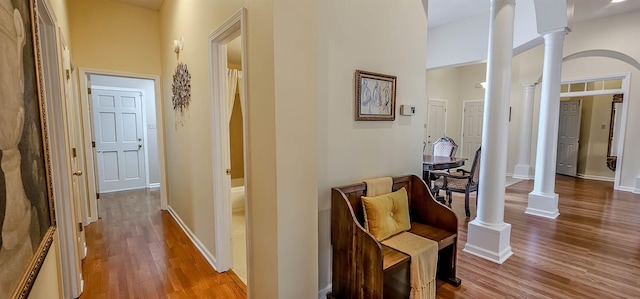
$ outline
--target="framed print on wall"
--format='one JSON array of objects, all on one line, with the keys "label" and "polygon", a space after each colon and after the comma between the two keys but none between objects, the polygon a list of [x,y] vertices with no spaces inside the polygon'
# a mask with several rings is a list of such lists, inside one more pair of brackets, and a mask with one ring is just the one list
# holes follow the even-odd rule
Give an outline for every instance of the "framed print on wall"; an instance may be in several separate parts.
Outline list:
[{"label": "framed print on wall", "polygon": [[36,14],[35,0],[0,0],[0,157],[0,298],[27,298],[53,240],[55,228],[48,139],[43,87],[42,65],[35,12]]},{"label": "framed print on wall", "polygon": [[396,76],[382,74],[364,71],[360,70],[356,70],[356,76],[355,80],[356,86],[356,96],[355,103],[356,109],[355,120],[395,120],[396,86]]}]

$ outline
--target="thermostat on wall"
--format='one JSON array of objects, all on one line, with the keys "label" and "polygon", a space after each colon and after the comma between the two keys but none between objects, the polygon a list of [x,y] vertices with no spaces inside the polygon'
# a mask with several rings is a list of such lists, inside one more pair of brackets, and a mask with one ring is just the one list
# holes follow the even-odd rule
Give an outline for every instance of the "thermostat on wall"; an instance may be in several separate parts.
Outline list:
[{"label": "thermostat on wall", "polygon": [[415,114],[415,106],[405,105],[401,105],[400,108],[400,114],[403,115],[407,116],[411,116]]}]

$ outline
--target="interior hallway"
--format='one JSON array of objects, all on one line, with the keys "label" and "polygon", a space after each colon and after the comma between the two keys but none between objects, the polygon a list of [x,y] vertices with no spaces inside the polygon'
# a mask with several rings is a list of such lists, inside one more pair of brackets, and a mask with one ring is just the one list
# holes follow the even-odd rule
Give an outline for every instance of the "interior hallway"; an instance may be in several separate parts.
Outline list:
[{"label": "interior hallway", "polygon": [[141,190],[101,194],[100,204],[101,219],[87,227],[86,235],[88,252],[83,264],[83,272],[85,283],[82,299],[93,298],[246,298],[246,288],[236,283],[237,277],[228,273],[217,273],[197,250],[168,212],[160,210],[160,191]]},{"label": "interior hallway", "polygon": [[[510,186],[506,189],[505,222],[512,224],[511,245],[515,254],[502,265],[495,264],[462,251],[467,238],[467,222],[464,218],[464,195],[454,193],[453,208],[459,218],[458,276],[464,281],[459,288],[438,282],[437,298],[505,298],[509,297],[544,298],[632,298],[640,293],[640,237],[637,233],[640,229],[640,195],[612,190],[612,183],[557,176],[556,190],[560,195],[560,216],[555,220],[526,215],[527,197],[534,181],[523,181]],[[234,282],[232,275],[216,273],[203,258],[167,212],[159,210],[159,193],[143,190],[102,195],[102,219],[87,228],[88,255],[84,262],[85,291],[81,298],[245,298],[247,293]],[[472,217],[475,217],[475,194],[470,198]]]}]

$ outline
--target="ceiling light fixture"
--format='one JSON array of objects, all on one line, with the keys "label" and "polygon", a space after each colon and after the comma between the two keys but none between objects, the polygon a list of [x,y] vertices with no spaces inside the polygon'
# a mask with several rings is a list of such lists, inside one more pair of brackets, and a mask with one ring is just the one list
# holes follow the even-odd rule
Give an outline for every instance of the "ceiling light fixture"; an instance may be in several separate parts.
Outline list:
[{"label": "ceiling light fixture", "polygon": [[618,3],[623,2],[626,0],[612,0],[611,3]]}]

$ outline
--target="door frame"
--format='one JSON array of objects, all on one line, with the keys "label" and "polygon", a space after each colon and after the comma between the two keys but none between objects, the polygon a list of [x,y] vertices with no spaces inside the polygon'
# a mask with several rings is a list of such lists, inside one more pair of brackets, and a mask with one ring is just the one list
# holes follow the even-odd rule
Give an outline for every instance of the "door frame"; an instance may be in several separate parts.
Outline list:
[{"label": "door frame", "polygon": [[[465,137],[464,132],[465,128],[464,125],[465,121],[466,105],[470,103],[477,102],[483,102],[486,100],[482,99],[478,99],[474,100],[463,100],[462,107],[461,128],[461,133],[460,138],[461,136],[460,144],[460,148],[458,152],[460,153],[464,153],[464,143],[465,145],[464,139]],[[483,115],[483,119],[484,121],[484,117]]]},{"label": "door frame", "polygon": [[89,214],[88,224],[98,220],[97,197],[95,161],[95,150],[92,146],[93,133],[93,129],[91,121],[93,118],[90,111],[91,99],[87,89],[90,88],[89,75],[98,75],[124,77],[139,79],[154,80],[156,115],[156,122],[158,161],[160,174],[160,186],[161,210],[167,210],[168,202],[168,187],[166,165],[166,152],[164,133],[165,127],[163,113],[163,106],[160,77],[159,75],[153,75],[114,71],[79,67],[80,87],[80,93],[82,105],[82,118],[84,134],[86,173],[88,177],[94,180],[87,179],[88,185]]},{"label": "door frame", "polygon": [[[557,174],[574,177],[578,177],[577,170],[579,161],[580,139],[580,135],[582,131],[581,125],[582,115],[582,110],[583,100],[584,99],[580,98],[577,100],[579,104],[580,110],[578,113],[578,132],[576,151],[576,159],[574,167],[575,173],[574,175],[569,175],[562,173],[558,173],[558,159],[559,153],[557,150],[556,155],[556,174]],[[560,104],[561,106],[563,102],[576,101],[574,100],[562,101],[562,97],[560,99]],[[560,142],[560,134],[558,134],[558,139],[557,143],[559,146]],[[562,116],[562,111],[559,111],[559,116]],[[559,127],[559,131],[560,129],[560,125]]]},{"label": "door frame", "polygon": [[426,110],[427,114],[425,126],[425,132],[424,136],[426,144],[425,147],[425,151],[428,144],[429,122],[429,113],[430,103],[431,101],[438,102],[444,102],[445,104],[444,131],[446,136],[447,129],[448,113],[448,100],[428,97],[427,100]]},{"label": "door frame", "polygon": [[[136,88],[128,88],[118,87],[104,86],[91,84],[93,89],[106,90],[140,93],[141,103],[141,112],[142,130],[144,149],[143,151],[144,155],[144,164],[145,177],[144,184],[145,188],[151,187],[149,183],[149,168],[148,145],[147,140],[148,136],[147,129],[148,131],[147,122],[147,116],[146,107],[147,101],[145,100],[146,96],[145,90]],[[116,192],[130,190],[132,189],[122,189],[120,190],[109,191],[112,192]],[[92,129],[92,133],[94,133],[95,127],[95,123]]]},{"label": "door frame", "polygon": [[233,263],[232,246],[232,211],[230,195],[230,176],[225,173],[230,164],[229,135],[229,118],[227,114],[232,112],[224,108],[227,104],[227,43],[240,36],[241,41],[241,63],[243,70],[243,83],[240,87],[240,102],[243,109],[243,145],[245,188],[245,204],[247,280],[248,287],[251,275],[251,237],[251,220],[248,212],[251,208],[250,167],[250,156],[246,154],[249,147],[250,149],[248,116],[249,110],[247,89],[248,83],[247,66],[247,38],[246,8],[243,7],[224,23],[208,36],[209,48],[211,83],[211,115],[213,120],[211,125],[212,139],[213,196],[215,225],[214,229],[216,254],[215,265],[216,271],[223,272],[231,268]]},{"label": "door frame", "polygon": [[[73,200],[66,200],[72,197],[73,188],[71,176],[72,169],[71,150],[69,145],[68,110],[64,92],[63,37],[54,13],[47,0],[37,0],[37,17],[34,22],[39,22],[39,34],[43,66],[43,79],[45,94],[44,100],[48,116],[47,124],[51,149],[51,167],[53,182],[54,205],[59,233],[61,287],[64,296],[75,298],[82,294],[84,282],[82,276],[81,254],[77,245],[78,229],[75,208]],[[45,55],[50,59],[45,59]]]},{"label": "door frame", "polygon": [[623,100],[621,121],[621,125],[617,137],[619,141],[617,155],[617,159],[614,183],[614,190],[633,191],[627,188],[620,188],[621,171],[623,163],[624,155],[625,134],[627,125],[628,107],[630,99],[629,96],[631,73],[629,72],[624,73],[596,76],[566,79],[562,79],[560,84],[569,84],[589,81],[612,80],[622,80],[622,85],[620,89],[613,89],[592,91],[576,92],[565,92],[560,94],[560,97],[577,97],[616,94],[623,94]]}]

